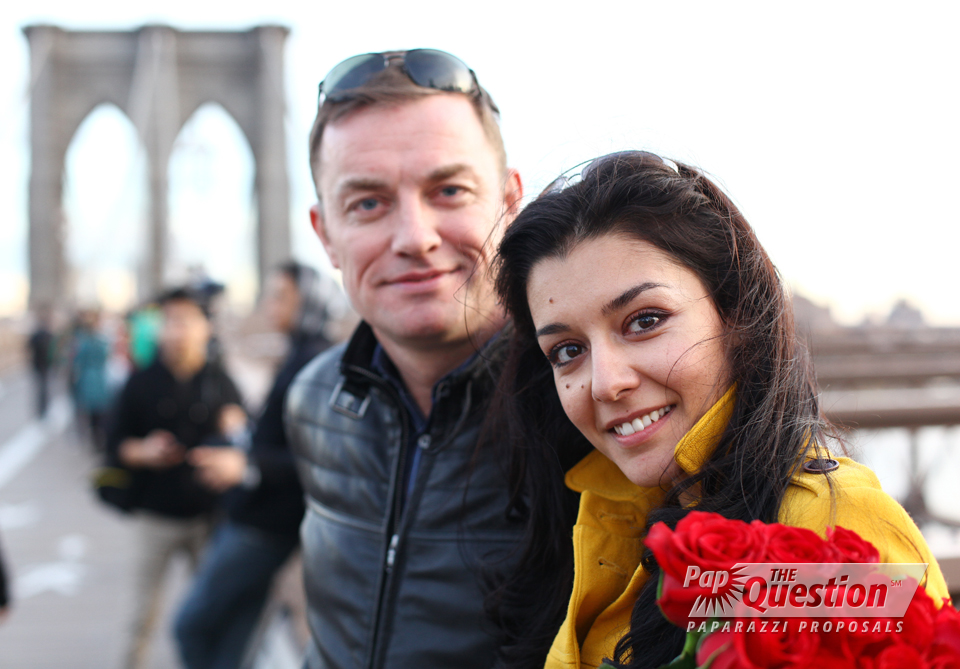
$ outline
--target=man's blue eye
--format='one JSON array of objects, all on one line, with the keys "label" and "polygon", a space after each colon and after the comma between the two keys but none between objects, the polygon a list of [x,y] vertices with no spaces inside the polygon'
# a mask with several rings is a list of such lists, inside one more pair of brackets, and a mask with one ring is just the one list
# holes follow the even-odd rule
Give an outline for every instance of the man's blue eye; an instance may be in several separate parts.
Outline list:
[{"label": "man's blue eye", "polygon": [[368,198],[363,200],[359,203],[359,207],[364,210],[369,211],[374,209],[378,205],[378,201],[374,198]]},{"label": "man's blue eye", "polygon": [[448,186],[443,188],[441,192],[444,196],[451,197],[456,195],[461,191],[460,187],[456,186]]}]

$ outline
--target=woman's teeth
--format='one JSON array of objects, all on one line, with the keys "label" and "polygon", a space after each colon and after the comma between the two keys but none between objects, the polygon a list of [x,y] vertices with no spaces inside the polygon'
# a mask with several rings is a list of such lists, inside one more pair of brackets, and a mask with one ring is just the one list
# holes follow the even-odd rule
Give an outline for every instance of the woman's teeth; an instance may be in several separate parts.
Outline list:
[{"label": "woman's teeth", "polygon": [[637,418],[630,422],[626,422],[613,428],[618,435],[627,436],[642,430],[657,421],[673,409],[676,405],[672,405],[656,410],[646,415]]}]

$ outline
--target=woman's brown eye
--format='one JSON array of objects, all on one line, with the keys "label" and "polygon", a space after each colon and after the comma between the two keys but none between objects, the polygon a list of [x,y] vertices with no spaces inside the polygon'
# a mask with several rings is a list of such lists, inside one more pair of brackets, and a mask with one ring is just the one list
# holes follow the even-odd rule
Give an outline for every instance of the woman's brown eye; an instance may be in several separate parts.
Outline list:
[{"label": "woman's brown eye", "polygon": [[657,314],[640,314],[632,319],[629,329],[634,332],[641,332],[649,330],[655,327],[662,320],[662,316]]},{"label": "woman's brown eye", "polygon": [[574,344],[564,344],[553,349],[548,357],[551,363],[555,366],[559,367],[568,363],[581,354],[583,349],[580,345]]}]

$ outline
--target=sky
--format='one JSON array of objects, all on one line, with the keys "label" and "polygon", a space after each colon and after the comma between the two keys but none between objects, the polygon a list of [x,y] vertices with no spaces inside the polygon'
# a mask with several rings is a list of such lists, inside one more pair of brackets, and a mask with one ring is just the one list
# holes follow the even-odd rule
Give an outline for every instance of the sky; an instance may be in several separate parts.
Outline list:
[{"label": "sky", "polygon": [[[29,23],[50,23],[70,29],[129,29],[157,22],[183,29],[243,29],[266,22],[291,28],[286,53],[287,127],[292,195],[291,222],[296,257],[323,266],[322,250],[311,234],[307,210],[313,200],[305,143],[316,105],[316,85],[337,62],[356,53],[419,47],[443,48],[466,60],[498,103],[510,163],[521,171],[528,195],[536,193],[557,174],[589,158],[616,150],[643,148],[696,165],[715,177],[740,206],[790,287],[824,305],[844,324],[882,315],[900,298],[915,302],[935,325],[960,325],[956,255],[960,240],[960,210],[953,203],[960,177],[960,39],[960,4],[953,2],[698,2],[527,2],[491,0],[482,3],[406,2],[325,3],[177,0],[129,2],[46,0],[41,7],[9,2],[0,13],[0,150],[3,154],[0,200],[6,213],[0,226],[0,313],[14,307],[27,270],[28,48],[20,28]],[[221,110],[207,108],[183,131],[170,170],[174,256],[182,266],[203,262],[209,271],[240,286],[251,283],[253,216],[249,199],[252,166],[249,150]],[[99,269],[98,283],[124,295],[118,272],[142,251],[143,227],[132,223],[143,206],[137,154],[123,134],[132,132],[114,109],[81,127],[67,160],[68,250],[75,266]]]}]

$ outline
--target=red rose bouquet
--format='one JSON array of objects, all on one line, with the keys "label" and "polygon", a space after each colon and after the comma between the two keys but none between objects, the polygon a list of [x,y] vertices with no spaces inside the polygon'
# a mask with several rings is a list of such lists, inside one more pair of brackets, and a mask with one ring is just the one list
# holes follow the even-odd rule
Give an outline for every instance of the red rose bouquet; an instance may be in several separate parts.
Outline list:
[{"label": "red rose bouquet", "polygon": [[725,519],[717,514],[692,511],[671,530],[661,522],[652,527],[645,541],[661,567],[657,601],[666,619],[688,631],[683,653],[666,667],[693,669],[798,669],[808,667],[870,669],[960,669],[960,613],[947,603],[939,608],[919,584],[925,565],[881,565],[877,549],[850,530],[839,528],[828,530],[826,540],[804,528]]}]

